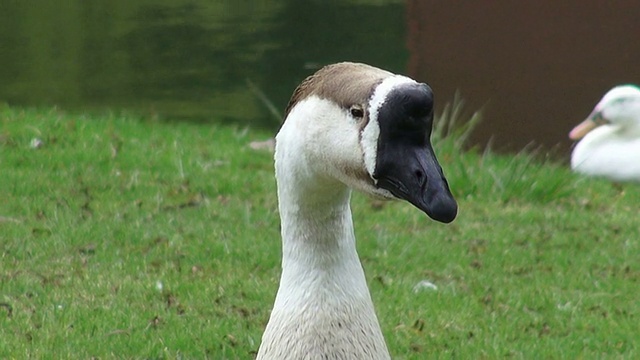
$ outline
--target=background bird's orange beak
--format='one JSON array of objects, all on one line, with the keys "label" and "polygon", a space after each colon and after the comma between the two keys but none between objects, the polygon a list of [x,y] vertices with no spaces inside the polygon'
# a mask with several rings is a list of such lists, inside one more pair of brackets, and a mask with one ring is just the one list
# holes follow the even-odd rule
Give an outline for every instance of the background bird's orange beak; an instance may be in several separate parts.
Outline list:
[{"label": "background bird's orange beak", "polygon": [[569,138],[572,140],[578,140],[582,138],[589,132],[594,128],[597,127],[598,124],[590,118],[588,118],[573,128],[569,134]]},{"label": "background bird's orange beak", "polygon": [[596,109],[590,114],[588,118],[573,128],[569,134],[569,138],[572,140],[579,140],[596,127],[609,122],[603,118],[601,112]]}]

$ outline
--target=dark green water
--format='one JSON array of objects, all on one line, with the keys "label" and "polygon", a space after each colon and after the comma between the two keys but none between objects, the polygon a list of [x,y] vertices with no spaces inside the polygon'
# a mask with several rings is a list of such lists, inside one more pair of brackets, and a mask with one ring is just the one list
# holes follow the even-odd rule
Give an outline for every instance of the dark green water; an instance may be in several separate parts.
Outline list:
[{"label": "dark green water", "polygon": [[363,61],[395,71],[404,72],[408,56],[405,47],[404,4],[397,1],[280,1],[246,2],[234,0],[214,1],[79,1],[59,2],[35,1],[0,1],[0,102],[21,106],[55,105],[72,110],[122,109],[165,119],[233,122],[274,129],[280,122],[266,105],[271,102],[279,112],[284,108],[292,91],[301,80],[322,65],[343,60]]}]

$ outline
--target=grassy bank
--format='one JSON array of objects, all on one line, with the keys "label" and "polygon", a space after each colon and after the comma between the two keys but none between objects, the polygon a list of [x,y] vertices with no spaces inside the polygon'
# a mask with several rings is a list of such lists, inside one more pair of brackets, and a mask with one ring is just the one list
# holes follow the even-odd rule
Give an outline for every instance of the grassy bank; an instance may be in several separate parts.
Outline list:
[{"label": "grassy bank", "polygon": [[[161,123],[113,115],[87,117],[53,110],[27,110],[2,107],[0,115],[0,358],[208,358],[251,359],[256,351],[277,289],[280,257],[279,224],[271,153],[251,150],[247,143],[266,138],[270,134],[232,127]],[[378,203],[356,194],[353,205],[358,245],[379,317],[392,354],[398,359],[449,358],[632,358],[640,356],[637,342],[640,304],[637,298],[640,281],[638,221],[639,187],[579,178],[562,166],[528,154],[505,156],[475,151],[460,153],[459,133],[446,138],[442,128],[436,150],[461,208],[458,219],[450,225],[436,224],[406,203]],[[425,281],[438,287],[415,285]]]}]

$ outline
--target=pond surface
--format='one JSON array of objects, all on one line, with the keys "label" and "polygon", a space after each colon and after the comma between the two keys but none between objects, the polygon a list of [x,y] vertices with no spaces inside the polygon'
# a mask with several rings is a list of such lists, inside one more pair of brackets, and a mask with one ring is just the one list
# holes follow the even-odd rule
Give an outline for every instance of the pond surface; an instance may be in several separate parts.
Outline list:
[{"label": "pond surface", "polygon": [[4,1],[0,6],[0,102],[18,106],[55,105],[68,110],[94,111],[120,109],[170,120],[235,123],[276,130],[280,121],[279,117],[297,83],[323,65],[344,60],[364,62],[428,82],[435,90],[438,109],[451,100],[457,90],[466,101],[468,112],[482,108],[485,119],[472,140],[482,145],[492,138],[495,148],[517,150],[532,142],[550,148],[558,145],[564,157],[570,144],[565,137],[571,126],[584,118],[604,92],[618,83],[640,83],[640,47],[637,40],[640,3],[629,1],[588,3],[576,0],[562,2],[542,1],[528,3],[507,1],[479,2],[410,0],[406,2],[378,0],[241,2],[233,0],[201,1],[115,1],[109,0],[54,2],[35,0],[31,1]]},{"label": "pond surface", "polygon": [[234,0],[200,1],[175,0],[171,1],[70,1],[63,6],[47,1],[12,1],[0,7],[0,100],[13,105],[55,105],[73,109],[123,108],[172,120],[216,121],[233,122],[276,129],[281,120],[268,109],[271,104],[281,113],[293,90],[301,80],[324,64],[346,59],[367,62],[399,72],[405,71],[408,55],[405,45],[404,5],[400,2],[332,1],[327,2],[287,1],[243,2]]}]

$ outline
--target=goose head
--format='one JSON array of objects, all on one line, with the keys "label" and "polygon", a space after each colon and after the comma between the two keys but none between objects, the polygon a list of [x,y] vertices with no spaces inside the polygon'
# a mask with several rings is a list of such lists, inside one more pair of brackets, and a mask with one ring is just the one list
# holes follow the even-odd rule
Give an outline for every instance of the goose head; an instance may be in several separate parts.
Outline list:
[{"label": "goose head", "polygon": [[322,181],[330,187],[333,181],[338,181],[349,187],[376,197],[406,200],[435,220],[447,223],[452,221],[457,213],[457,206],[430,142],[433,118],[433,94],[431,88],[426,84],[367,65],[354,63],[338,63],[323,68],[302,82],[296,90],[287,108],[284,123],[276,138],[276,175],[279,182],[296,176],[306,183]]},{"label": "goose head", "polygon": [[592,130],[601,125],[607,125],[617,127],[620,132],[637,135],[640,131],[640,89],[632,85],[621,85],[613,88],[604,95],[587,118],[570,132],[569,137],[573,140],[579,140],[585,136]]}]

